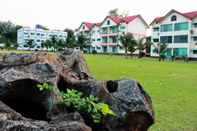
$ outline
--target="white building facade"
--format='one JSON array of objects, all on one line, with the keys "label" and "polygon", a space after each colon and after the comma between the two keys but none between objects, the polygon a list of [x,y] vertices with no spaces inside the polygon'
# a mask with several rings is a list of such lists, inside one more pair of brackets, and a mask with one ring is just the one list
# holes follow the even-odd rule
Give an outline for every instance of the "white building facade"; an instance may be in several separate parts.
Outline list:
[{"label": "white building facade", "polygon": [[122,45],[119,39],[121,34],[126,33],[132,33],[135,39],[140,39],[138,38],[146,37],[146,31],[148,27],[148,26],[144,20],[140,15],[137,15],[133,16],[122,17],[118,16],[108,16],[100,23],[88,23],[86,22],[82,23],[78,30],[78,32],[85,32],[91,39],[91,47],[92,47],[91,51],[94,50],[99,53],[124,53],[124,48],[123,50]]},{"label": "white building facade", "polygon": [[164,16],[155,18],[151,24],[152,41],[154,44],[151,48],[151,56],[158,56],[158,54],[154,51],[155,47],[158,43],[166,43],[168,46],[166,54],[166,56],[182,57],[197,58],[197,11],[184,13],[181,13],[175,10],[172,10],[169,12]]},{"label": "white building facade", "polygon": [[22,27],[24,28],[20,28],[17,32],[17,42],[19,46],[18,47],[19,50],[24,50],[29,49],[26,45],[29,40],[33,40],[33,42],[35,45],[33,49],[34,50],[41,50],[42,48],[41,49],[41,44],[47,40],[52,38],[53,36],[64,41],[65,41],[67,37],[67,33],[62,31],[54,30],[46,30],[38,28],[32,29],[28,27]]}]

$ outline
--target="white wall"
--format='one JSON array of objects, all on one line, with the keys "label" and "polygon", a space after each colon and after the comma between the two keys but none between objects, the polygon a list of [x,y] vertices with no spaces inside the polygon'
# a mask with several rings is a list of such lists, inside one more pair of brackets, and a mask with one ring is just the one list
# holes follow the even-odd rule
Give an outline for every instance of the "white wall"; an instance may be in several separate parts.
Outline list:
[{"label": "white wall", "polygon": [[[109,18],[105,19],[105,20],[100,27],[103,28],[103,27],[116,26],[117,25],[114,21]],[[110,21],[110,25],[107,24],[108,19]]]},{"label": "white wall", "polygon": [[127,32],[133,33],[135,38],[138,39],[146,36],[146,32],[147,28],[143,21],[138,17],[132,21],[127,25],[127,30],[126,28]]}]

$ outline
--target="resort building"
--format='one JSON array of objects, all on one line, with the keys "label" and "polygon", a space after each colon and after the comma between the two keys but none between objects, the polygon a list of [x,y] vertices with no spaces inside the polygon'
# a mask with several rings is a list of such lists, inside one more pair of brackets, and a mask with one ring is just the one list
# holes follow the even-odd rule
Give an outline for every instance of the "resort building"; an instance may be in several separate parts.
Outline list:
[{"label": "resort building", "polygon": [[154,51],[155,47],[156,44],[161,43],[166,43],[168,46],[166,55],[168,56],[181,57],[185,56],[183,57],[197,58],[197,11],[182,13],[175,10],[171,10],[164,16],[155,18],[150,25],[151,27],[152,37],[152,41],[154,44],[151,48],[151,56],[158,56],[158,54]]},{"label": "resort building", "polygon": [[24,50],[29,49],[26,45],[29,40],[33,40],[33,41],[35,45],[33,49],[31,50],[40,50],[41,48],[41,44],[47,40],[47,39],[51,39],[54,35],[57,39],[60,39],[64,41],[65,41],[67,37],[67,33],[62,31],[56,30],[47,30],[40,28],[39,29],[37,25],[35,29],[30,29],[32,28],[26,27],[20,28],[17,32],[17,42],[19,46],[18,47],[19,50]]},{"label": "resort building", "polygon": [[132,33],[134,37],[134,38],[138,39],[144,37],[146,37],[146,31],[148,27],[148,26],[144,20],[140,15],[137,15],[133,16],[128,16],[124,17],[118,16],[108,16],[100,23],[95,23],[83,22],[79,28],[78,28],[77,32],[85,34],[88,38],[91,38],[90,45],[91,45],[90,52],[94,50],[99,53],[124,53],[124,49],[122,47],[120,40],[119,41],[120,35],[122,35],[124,33]]}]

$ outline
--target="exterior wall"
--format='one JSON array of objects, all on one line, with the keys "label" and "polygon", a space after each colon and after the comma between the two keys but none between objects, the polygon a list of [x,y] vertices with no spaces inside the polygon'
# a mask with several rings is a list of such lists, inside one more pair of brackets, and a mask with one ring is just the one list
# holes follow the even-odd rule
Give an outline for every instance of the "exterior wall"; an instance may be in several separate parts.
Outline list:
[{"label": "exterior wall", "polygon": [[147,28],[143,21],[142,21],[139,17],[135,19],[127,25],[127,32],[128,32],[132,33],[136,40],[137,39],[138,39],[146,36],[146,30]]},{"label": "exterior wall", "polygon": [[65,41],[67,36],[67,33],[62,31],[52,31],[40,29],[33,29],[26,27],[24,28],[22,28],[17,31],[17,42],[19,46],[18,49],[19,49],[23,50],[28,49],[25,45],[29,40],[33,40],[35,44],[34,50],[35,49],[39,49],[37,50],[41,49],[41,43],[47,40],[48,38],[49,40],[52,36],[56,36],[57,38],[62,40]]},{"label": "exterior wall", "polygon": [[[125,33],[129,32],[133,34],[136,39],[147,36],[146,35],[146,31],[147,27],[142,20],[143,19],[137,18],[135,19],[127,24],[128,23],[120,23],[118,24],[111,19],[110,18],[106,18],[100,26],[98,26],[94,25],[89,31],[87,28],[83,28],[84,25],[82,24],[78,30],[76,34],[80,32],[88,32],[89,35],[91,40],[91,45],[92,49],[97,51],[99,53],[123,53],[125,52],[123,48],[119,47],[121,46],[121,43],[119,39],[120,35],[122,35],[123,31]],[[101,39],[101,41],[97,41],[97,39]],[[91,50],[90,51],[91,53]]]},{"label": "exterior wall", "polygon": [[102,51],[102,46],[100,44],[102,40],[100,34],[100,30],[99,26],[95,26],[97,25],[93,26],[93,28],[91,30],[91,45],[92,47],[91,52],[94,50],[99,53],[103,52]]},{"label": "exterior wall", "polygon": [[[186,48],[187,50],[187,56],[190,57],[196,57],[197,59],[197,53],[195,56],[192,52],[195,47],[197,50],[197,47],[194,42],[192,36],[197,36],[197,28],[194,28],[192,25],[192,23],[197,23],[197,18],[192,21],[184,16],[183,16],[179,14],[174,12],[169,15],[160,23],[159,24],[155,23],[152,24],[152,32],[151,30],[152,36],[152,40],[158,38],[160,42],[160,40],[160,37],[163,36],[172,36],[172,43],[170,43],[168,44],[168,48],[173,49],[176,49]],[[177,23],[181,23],[182,22],[188,22],[189,24],[188,30],[175,31],[174,29],[174,25]],[[177,35],[188,35],[188,42],[186,43],[174,43],[174,36],[176,36]],[[172,24],[172,31],[165,32],[161,32],[161,25],[163,25],[164,24]],[[158,54],[154,53],[153,50],[154,50],[154,46],[152,46],[151,49],[151,56],[158,56]],[[171,21],[171,17],[175,15],[177,18],[177,20],[175,21]],[[159,31],[155,32],[154,30],[153,32],[153,28],[155,28],[155,27],[159,27]],[[159,42],[154,42],[155,46]],[[172,51],[172,55],[174,55],[174,53],[172,49]],[[194,33],[191,33],[192,32]]]}]

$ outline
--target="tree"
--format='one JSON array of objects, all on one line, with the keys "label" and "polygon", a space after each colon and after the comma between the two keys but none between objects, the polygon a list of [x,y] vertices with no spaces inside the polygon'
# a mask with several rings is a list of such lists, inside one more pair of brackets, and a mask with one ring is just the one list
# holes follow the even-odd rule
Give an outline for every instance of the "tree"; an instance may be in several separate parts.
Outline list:
[{"label": "tree", "polygon": [[77,44],[80,48],[80,49],[84,51],[84,49],[88,47],[90,42],[90,41],[86,36],[81,33],[77,36]]},{"label": "tree", "polygon": [[124,49],[125,49],[125,56],[127,59],[128,51],[130,51],[132,57],[133,52],[137,49],[135,48],[136,46],[136,41],[132,34],[130,33],[126,33],[128,34],[124,34],[120,36],[120,40]]},{"label": "tree", "polygon": [[110,16],[119,16],[118,12],[118,8],[116,8],[111,10],[108,12],[109,17]]},{"label": "tree", "polygon": [[159,56],[159,61],[166,59],[165,58],[165,54],[167,51],[167,44],[163,43],[159,43],[156,45],[154,45],[154,52],[158,54]]},{"label": "tree", "polygon": [[151,37],[146,37],[146,43],[145,41],[146,47],[145,52],[146,50],[146,55],[150,55],[151,49],[151,45],[153,45],[153,43],[151,41]]},{"label": "tree", "polygon": [[46,48],[48,50],[52,47],[52,43],[51,40],[47,39],[49,40],[44,41],[41,45],[42,48]]},{"label": "tree", "polygon": [[33,39],[30,39],[30,41],[29,39],[25,45],[25,47],[29,47],[27,48],[31,49],[35,47],[35,43]]},{"label": "tree", "polygon": [[141,58],[143,56],[144,52],[144,51],[146,48],[146,40],[143,36],[143,38],[141,38],[138,40],[137,41],[137,48],[135,48],[139,51],[138,55],[138,58]]},{"label": "tree", "polygon": [[137,49],[139,52],[138,58],[139,56],[139,58],[143,57],[144,54],[149,52],[150,54],[150,49],[152,44],[151,39],[150,40],[148,36],[148,38],[146,37],[142,37],[144,38],[139,38],[141,39],[137,40]]},{"label": "tree", "polygon": [[70,29],[66,29],[63,31],[67,32],[66,45],[65,43],[66,47],[71,48],[77,47],[76,46],[76,41],[74,33],[74,31]]},{"label": "tree", "polygon": [[18,44],[17,46],[17,30],[21,28],[22,26],[12,24],[9,20],[8,22],[0,22],[0,34],[3,39],[3,41],[1,40],[2,43],[5,43],[9,41],[11,45],[11,47],[17,48]]}]

